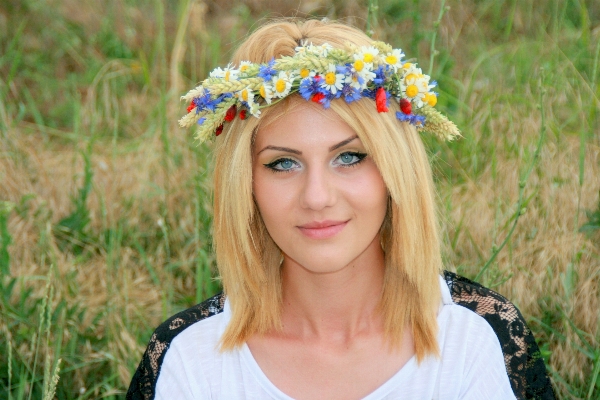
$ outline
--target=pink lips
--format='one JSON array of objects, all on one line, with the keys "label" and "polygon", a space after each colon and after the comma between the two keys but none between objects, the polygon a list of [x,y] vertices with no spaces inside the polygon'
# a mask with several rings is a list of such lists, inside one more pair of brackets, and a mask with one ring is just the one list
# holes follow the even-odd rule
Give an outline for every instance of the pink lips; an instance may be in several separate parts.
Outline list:
[{"label": "pink lips", "polygon": [[300,231],[306,236],[313,239],[324,239],[332,237],[344,229],[348,221],[333,221],[328,220],[324,221],[316,221],[305,224],[298,227]]}]

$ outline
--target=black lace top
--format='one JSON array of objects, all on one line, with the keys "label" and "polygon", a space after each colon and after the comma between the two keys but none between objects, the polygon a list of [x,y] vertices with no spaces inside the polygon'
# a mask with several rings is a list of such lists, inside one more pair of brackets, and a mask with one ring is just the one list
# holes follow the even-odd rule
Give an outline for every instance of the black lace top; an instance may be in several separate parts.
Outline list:
[{"label": "black lace top", "polygon": [[[514,305],[501,295],[474,282],[448,271],[444,271],[444,278],[449,288],[454,303],[466,307],[484,318],[494,330],[502,347],[506,367],[513,391],[518,399],[556,399],[536,342],[522,315]],[[225,296],[220,293],[205,301],[175,315],[160,325],[153,334],[141,361],[132,379],[126,398],[130,400],[154,400],[156,383],[165,354],[172,340],[181,332],[194,323],[223,311]]]}]

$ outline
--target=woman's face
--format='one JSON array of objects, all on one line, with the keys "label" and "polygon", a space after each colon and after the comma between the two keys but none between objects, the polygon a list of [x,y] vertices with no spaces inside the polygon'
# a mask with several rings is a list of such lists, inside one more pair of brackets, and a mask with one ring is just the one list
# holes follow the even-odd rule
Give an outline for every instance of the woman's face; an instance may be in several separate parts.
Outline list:
[{"label": "woman's face", "polygon": [[308,270],[319,273],[337,271],[351,264],[369,249],[380,251],[379,232],[386,213],[387,199],[387,190],[378,169],[354,131],[335,113],[299,99],[294,109],[257,132],[253,149],[253,190],[255,199],[268,232],[282,251],[287,262],[293,261]]}]

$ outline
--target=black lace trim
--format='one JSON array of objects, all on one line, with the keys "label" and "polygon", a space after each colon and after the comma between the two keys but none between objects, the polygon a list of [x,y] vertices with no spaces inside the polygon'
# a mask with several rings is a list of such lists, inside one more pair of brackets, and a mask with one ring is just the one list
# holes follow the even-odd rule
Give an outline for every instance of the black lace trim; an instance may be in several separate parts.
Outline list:
[{"label": "black lace trim", "polygon": [[165,355],[173,339],[180,333],[191,325],[199,321],[222,312],[224,307],[225,297],[222,292],[199,304],[183,311],[173,316],[164,322],[156,329],[151,338],[140,363],[133,377],[128,391],[126,397],[127,400],[154,400],[156,384],[162,363]]},{"label": "black lace trim", "polygon": [[[474,282],[448,271],[444,271],[444,277],[449,288],[454,302],[475,312],[486,320],[494,330],[502,347],[507,370],[513,391],[518,399],[556,399],[536,342],[522,315],[516,307],[501,295]],[[222,292],[205,301],[175,315],[160,325],[153,334],[140,363],[132,379],[126,398],[128,400],[153,400],[155,396],[155,386],[165,354],[171,342],[178,334],[191,325],[199,321],[222,312],[225,298]]]},{"label": "black lace trim", "polygon": [[538,347],[532,333],[519,310],[508,300],[496,292],[468,279],[448,271],[444,271],[444,277],[449,288],[454,303],[465,307],[473,311],[485,319],[494,330],[501,344],[507,370],[513,391],[518,399],[555,399],[555,395]]}]

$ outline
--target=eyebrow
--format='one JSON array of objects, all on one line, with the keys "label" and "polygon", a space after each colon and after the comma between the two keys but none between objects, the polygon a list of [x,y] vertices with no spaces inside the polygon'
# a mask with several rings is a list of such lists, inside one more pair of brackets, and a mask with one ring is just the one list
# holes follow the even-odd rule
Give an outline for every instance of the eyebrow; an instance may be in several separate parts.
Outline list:
[{"label": "eyebrow", "polygon": [[[298,155],[302,155],[301,151],[285,147],[275,146],[268,145],[259,151],[257,155],[261,153],[266,150],[275,150],[280,151],[287,152]],[[349,143],[358,138],[358,136],[354,136],[344,140],[328,148],[330,152],[335,150]]]},{"label": "eyebrow", "polygon": [[337,144],[330,147],[329,150],[330,152],[335,150],[349,143],[358,138],[358,136],[354,136],[354,137],[349,138]]}]

